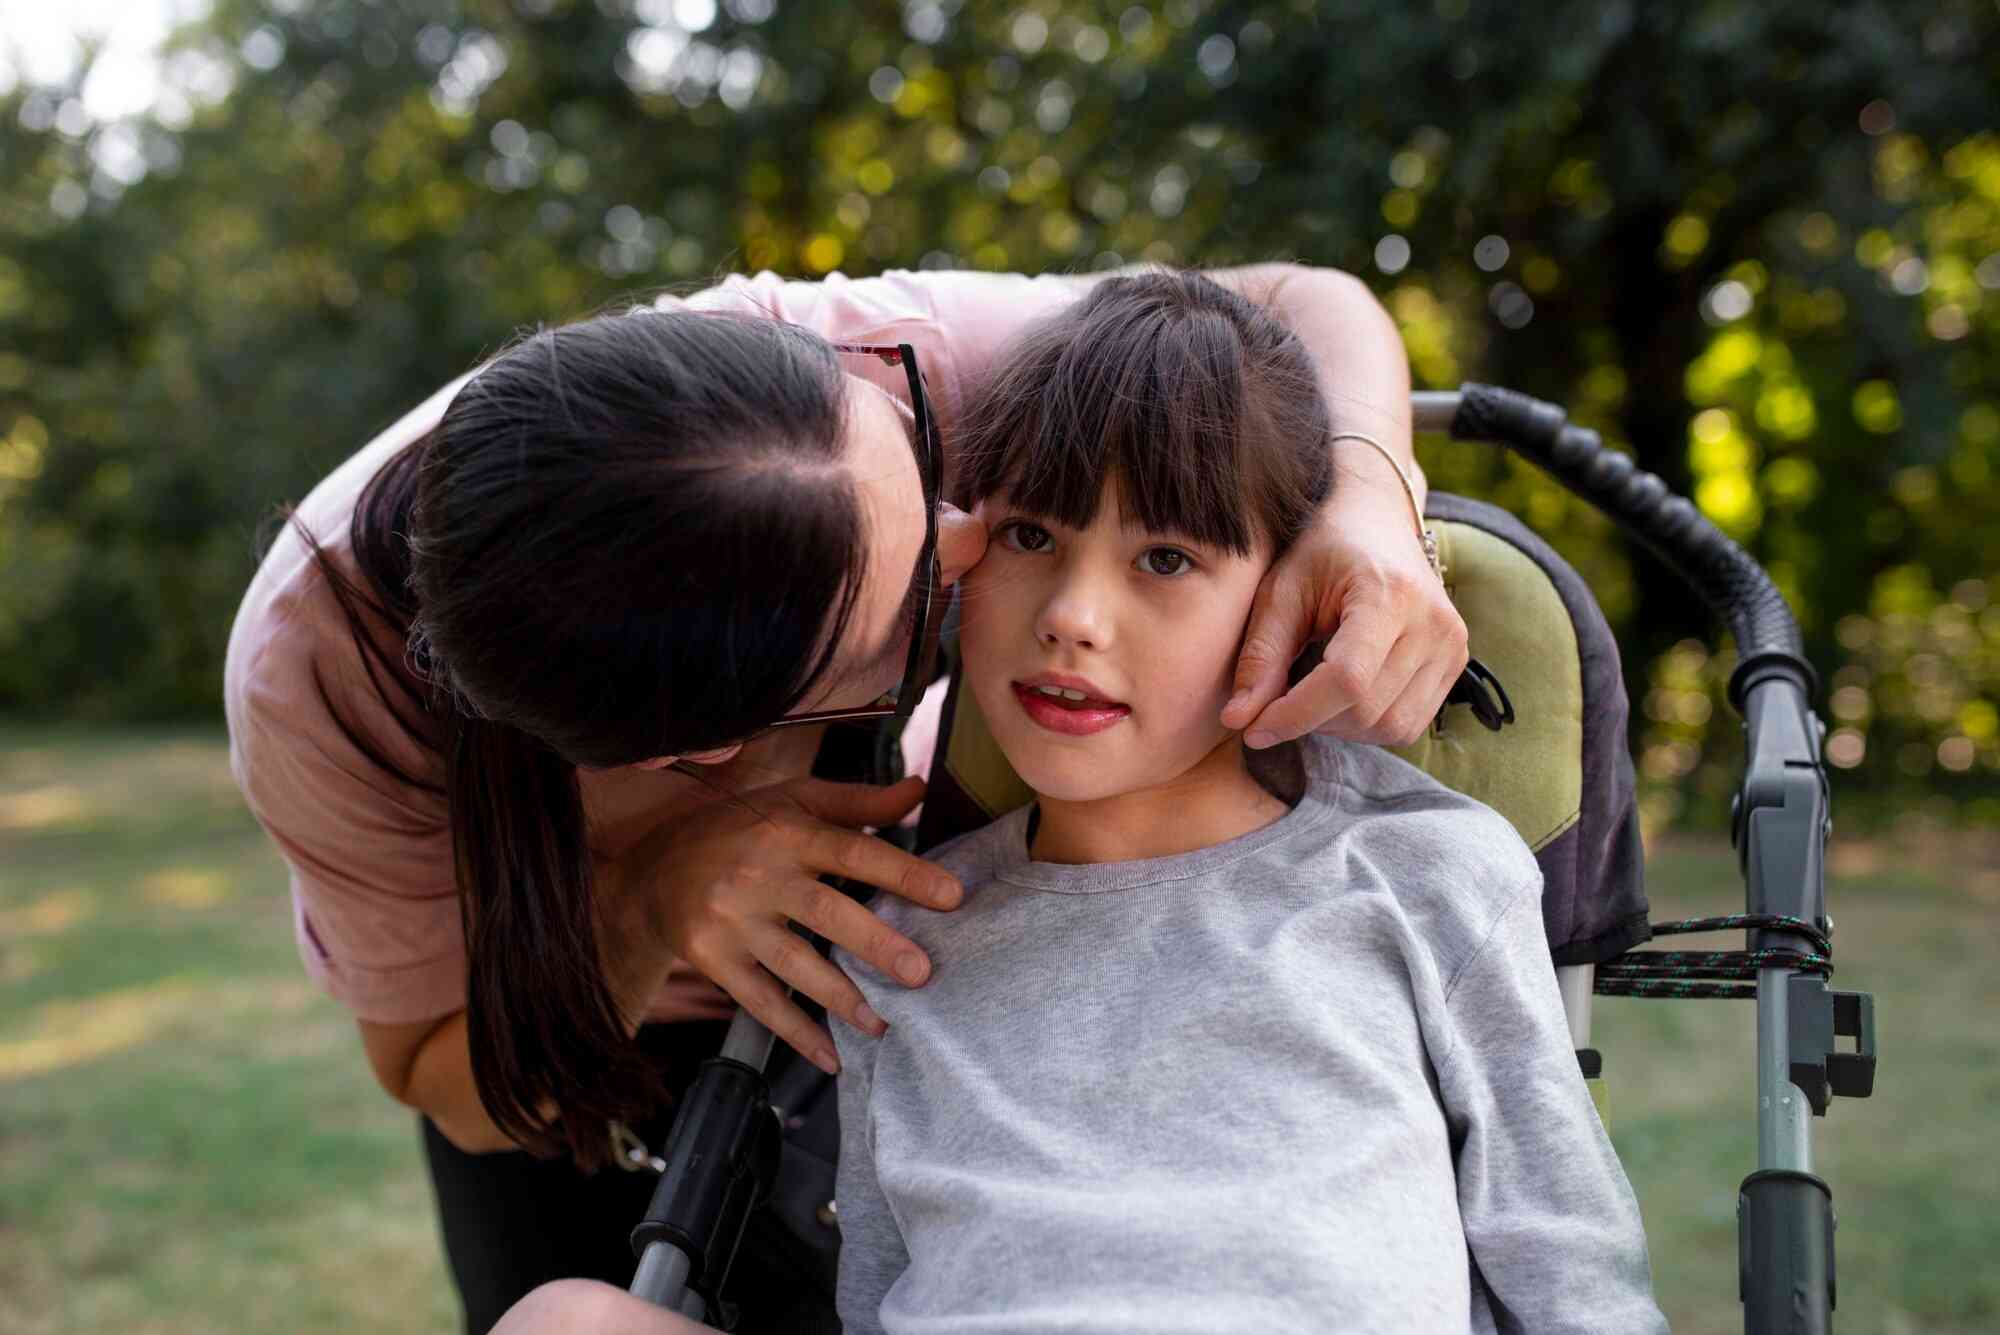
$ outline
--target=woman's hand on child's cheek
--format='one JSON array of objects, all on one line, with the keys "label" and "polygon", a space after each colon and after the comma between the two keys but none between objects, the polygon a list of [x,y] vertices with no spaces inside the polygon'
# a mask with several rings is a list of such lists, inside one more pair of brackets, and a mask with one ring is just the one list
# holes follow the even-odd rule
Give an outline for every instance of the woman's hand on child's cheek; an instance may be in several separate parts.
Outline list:
[{"label": "woman's hand on child's cheek", "polygon": [[[1252,610],[1235,679],[1235,693],[1220,715],[1223,726],[1246,731],[1246,744],[1256,749],[1312,732],[1369,744],[1404,745],[1422,736],[1467,661],[1467,630],[1423,552],[1402,496],[1371,487],[1345,488],[1264,578]],[[1287,692],[1287,670],[1310,640],[1332,634],[1319,666]]]},{"label": "woman's hand on child's cheek", "polygon": [[[830,1036],[785,995],[788,984],[865,1032],[878,1035],[884,1028],[851,980],[791,928],[795,923],[847,949],[885,975],[915,987],[928,979],[931,964],[920,948],[859,904],[816,878],[827,873],[876,887],[930,908],[956,908],[963,890],[950,874],[861,830],[893,824],[923,798],[923,783],[912,778],[888,787],[796,779],[704,805],[664,824],[625,860],[610,891],[617,902],[606,915],[624,930],[644,930],[654,949],[639,953],[657,961],[661,947],[694,966],[781,1039],[831,1073],[839,1068]],[[643,1008],[659,978],[626,979],[620,998]]]}]

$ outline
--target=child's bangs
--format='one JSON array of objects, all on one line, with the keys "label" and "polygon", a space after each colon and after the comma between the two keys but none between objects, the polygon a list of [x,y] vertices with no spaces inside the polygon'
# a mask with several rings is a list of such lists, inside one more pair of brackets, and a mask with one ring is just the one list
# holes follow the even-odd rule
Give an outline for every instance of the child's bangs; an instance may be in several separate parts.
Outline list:
[{"label": "child's bangs", "polygon": [[[975,474],[988,473],[980,496],[1004,492],[1013,509],[1069,527],[1082,528],[1094,521],[1108,481],[1117,479],[1126,525],[1172,534],[1245,556],[1252,551],[1282,482],[1274,475],[1289,461],[1267,436],[1270,424],[1235,330],[1223,316],[1209,312],[1105,311],[1122,319],[1086,322],[1016,364],[1025,392],[1007,400],[1006,421],[989,421],[983,436],[1002,456],[974,461]],[[1270,532],[1274,545],[1290,534]]]}]

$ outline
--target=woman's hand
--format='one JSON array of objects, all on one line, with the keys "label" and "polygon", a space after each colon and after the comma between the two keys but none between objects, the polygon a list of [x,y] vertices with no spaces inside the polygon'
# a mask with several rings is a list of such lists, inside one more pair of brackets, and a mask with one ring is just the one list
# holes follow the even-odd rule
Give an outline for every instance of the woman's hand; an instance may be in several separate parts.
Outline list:
[{"label": "woman's hand", "polygon": [[[1336,481],[1318,520],[1268,572],[1253,607],[1223,726],[1245,730],[1248,746],[1264,747],[1314,731],[1352,741],[1395,745],[1415,741],[1430,723],[1467,661],[1466,630],[1424,554],[1408,497],[1391,461],[1367,444],[1335,436]],[[1337,271],[1280,262],[1225,271],[1215,276],[1274,311],[1303,342],[1315,358],[1334,433],[1365,432],[1406,469],[1420,509],[1424,482],[1412,456],[1409,366],[1396,324],[1361,281]],[[1330,635],[1321,664],[1287,692],[1287,671],[1309,641]]]},{"label": "woman's hand", "polygon": [[[1417,740],[1432,720],[1467,662],[1467,630],[1424,554],[1406,498],[1388,463],[1362,444],[1347,442],[1337,458],[1339,473],[1332,498],[1315,525],[1267,573],[1252,609],[1235,679],[1235,693],[1220,715],[1224,726],[1246,730],[1245,742],[1254,749],[1315,732],[1356,742],[1398,746]],[[1332,633],[1319,666],[1287,692],[1287,671],[1309,640]]]},{"label": "woman's hand", "polygon": [[879,888],[926,907],[948,911],[960,904],[963,888],[946,872],[860,829],[894,824],[922,798],[925,785],[915,777],[887,787],[803,778],[704,804],[667,822],[620,860],[605,881],[606,956],[631,962],[612,986],[630,1013],[641,1015],[663,976],[662,956],[669,952],[696,967],[778,1037],[831,1074],[839,1068],[831,1037],[784,994],[788,984],[871,1035],[886,1029],[851,981],[790,927],[794,922],[843,947],[887,976],[916,987],[929,978],[930,964],[922,950],[859,904],[815,878],[827,873]]}]

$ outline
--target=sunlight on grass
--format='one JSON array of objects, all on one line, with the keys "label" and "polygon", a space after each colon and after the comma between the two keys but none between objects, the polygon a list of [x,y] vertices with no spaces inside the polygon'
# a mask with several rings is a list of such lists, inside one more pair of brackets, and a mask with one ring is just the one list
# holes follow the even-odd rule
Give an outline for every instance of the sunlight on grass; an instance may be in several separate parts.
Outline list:
[{"label": "sunlight on grass", "polygon": [[43,895],[18,910],[0,909],[0,938],[13,938],[60,933],[72,929],[93,913],[95,905],[91,893],[80,887],[68,887]]},{"label": "sunlight on grass", "polygon": [[206,1002],[199,990],[184,981],[170,980],[164,983],[105,995],[86,1002],[60,1003],[42,1007],[25,1038],[0,1041],[0,1082],[16,1080],[107,1056],[150,1040]]},{"label": "sunlight on grass", "polygon": [[221,903],[229,897],[229,879],[214,869],[176,868],[155,873],[144,880],[141,887],[148,901],[164,907],[195,910],[209,908]]},{"label": "sunlight on grass", "polygon": [[0,794],[0,830],[17,831],[37,831],[63,825],[80,824],[90,813],[92,807],[81,790],[69,785],[54,785],[11,794]]},{"label": "sunlight on grass", "polygon": [[318,1000],[318,995],[303,978],[202,985],[181,976],[153,984],[108,993],[83,1001],[57,1002],[38,1007],[27,1025],[25,1036],[0,1039],[0,1084],[95,1060],[153,1041],[175,1030],[231,1033],[236,1023],[256,1019],[277,1020]]}]

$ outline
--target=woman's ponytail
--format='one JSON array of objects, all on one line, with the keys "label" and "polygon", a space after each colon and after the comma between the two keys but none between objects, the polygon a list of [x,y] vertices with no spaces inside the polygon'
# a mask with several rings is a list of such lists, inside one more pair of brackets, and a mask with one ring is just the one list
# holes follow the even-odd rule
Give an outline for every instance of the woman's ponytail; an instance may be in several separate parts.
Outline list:
[{"label": "woman's ponytail", "polygon": [[548,1155],[566,1149],[586,1171],[605,1161],[610,1120],[634,1117],[658,1105],[661,1077],[640,1059],[606,979],[597,933],[593,868],[576,768],[551,748],[508,725],[466,713],[454,717],[446,753],[451,830],[468,959],[468,1036],[475,1083],[487,1112],[501,1131],[531,1150]]}]

